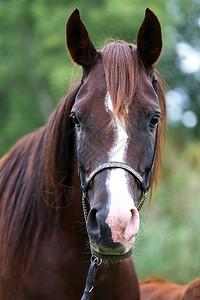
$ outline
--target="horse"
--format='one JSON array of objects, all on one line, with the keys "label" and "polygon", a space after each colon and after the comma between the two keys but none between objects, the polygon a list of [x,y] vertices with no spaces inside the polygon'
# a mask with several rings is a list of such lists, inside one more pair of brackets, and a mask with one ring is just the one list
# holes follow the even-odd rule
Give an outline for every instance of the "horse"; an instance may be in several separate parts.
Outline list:
[{"label": "horse", "polygon": [[150,278],[140,283],[140,299],[143,300],[169,300],[167,299],[174,300],[195,300],[200,299],[200,278],[195,279],[191,283],[183,285],[180,285],[165,281],[164,279],[158,279],[154,280],[153,278]]},{"label": "horse", "polygon": [[66,24],[67,47],[73,61],[82,67],[83,77],[60,102],[45,126],[19,140],[0,162],[0,298],[6,300],[40,299],[44,300],[79,300],[83,293],[90,262],[98,260],[99,268],[91,295],[91,299],[99,300],[103,298],[110,300],[138,300],[140,296],[138,281],[132,256],[134,244],[139,228],[139,210],[144,202],[147,190],[157,182],[161,162],[162,142],[166,117],[166,103],[161,79],[155,75],[154,67],[160,56],[162,49],[162,35],[159,20],[151,10],[147,8],[144,19],[137,34],[137,46],[120,40],[112,41],[98,51],[93,44],[77,8],[72,12]]}]

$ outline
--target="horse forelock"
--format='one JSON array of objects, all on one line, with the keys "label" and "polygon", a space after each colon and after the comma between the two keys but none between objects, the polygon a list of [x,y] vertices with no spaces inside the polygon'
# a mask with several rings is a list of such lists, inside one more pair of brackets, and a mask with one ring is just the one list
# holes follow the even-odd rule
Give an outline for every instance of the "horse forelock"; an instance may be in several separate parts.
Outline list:
[{"label": "horse forelock", "polygon": [[113,107],[113,116],[112,120],[114,120],[116,116],[121,120],[127,121],[127,109],[131,103],[136,90],[138,84],[139,76],[138,62],[136,52],[136,47],[123,41],[116,41],[107,45],[101,50],[103,63],[105,74],[106,85],[112,101]]}]

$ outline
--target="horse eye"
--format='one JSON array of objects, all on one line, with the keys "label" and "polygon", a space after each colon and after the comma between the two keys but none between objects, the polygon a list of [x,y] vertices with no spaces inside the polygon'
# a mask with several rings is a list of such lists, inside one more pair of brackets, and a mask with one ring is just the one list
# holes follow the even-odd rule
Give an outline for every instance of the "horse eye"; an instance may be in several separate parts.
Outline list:
[{"label": "horse eye", "polygon": [[159,116],[153,116],[151,120],[149,125],[154,128],[155,126],[156,128],[156,124],[157,125],[159,120]]},{"label": "horse eye", "polygon": [[71,114],[72,120],[73,121],[75,125],[80,125],[79,121],[77,117],[74,113]]}]

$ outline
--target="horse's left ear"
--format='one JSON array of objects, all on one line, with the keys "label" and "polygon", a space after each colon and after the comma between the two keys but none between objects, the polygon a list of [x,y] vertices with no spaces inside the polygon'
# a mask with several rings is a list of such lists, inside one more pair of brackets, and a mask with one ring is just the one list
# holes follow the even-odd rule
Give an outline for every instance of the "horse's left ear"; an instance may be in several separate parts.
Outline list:
[{"label": "horse's left ear", "polygon": [[70,16],[66,25],[66,34],[67,46],[70,54],[73,60],[78,64],[86,68],[91,64],[93,60],[96,53],[96,50],[93,44],[89,38],[89,36],[87,30],[80,17],[78,9],[75,9]]},{"label": "horse's left ear", "polygon": [[160,23],[158,19],[154,13],[148,8],[147,7],[144,20],[139,30],[137,37],[137,48],[138,54],[143,63],[146,67],[154,65],[155,63],[158,59],[161,53],[162,49],[162,36]]}]

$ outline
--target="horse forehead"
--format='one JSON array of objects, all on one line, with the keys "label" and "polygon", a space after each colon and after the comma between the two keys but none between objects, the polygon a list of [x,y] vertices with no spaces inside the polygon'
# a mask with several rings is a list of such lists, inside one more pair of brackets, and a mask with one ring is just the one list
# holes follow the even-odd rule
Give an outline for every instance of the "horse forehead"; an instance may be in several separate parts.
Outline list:
[{"label": "horse forehead", "polygon": [[[107,92],[107,88],[105,80],[105,74],[101,56],[99,56],[92,68],[87,75],[83,85],[80,90],[76,98],[75,102],[80,106],[81,110],[87,109],[91,113],[98,114],[98,112],[105,114],[105,101]],[[137,109],[141,108],[141,106],[154,106],[155,104],[159,105],[159,101],[152,84],[151,75],[147,75],[143,68],[139,68],[139,74],[138,81],[136,85],[135,96],[133,97],[133,101],[131,105],[134,109],[134,111],[137,115]]]},{"label": "horse forehead", "polygon": [[159,102],[158,97],[154,89],[152,80],[153,80],[150,75],[149,77],[143,70],[140,74],[138,83],[135,96],[135,102],[142,104],[140,105],[149,106],[159,106]]},{"label": "horse forehead", "polygon": [[97,108],[104,101],[106,93],[106,87],[103,67],[101,63],[96,64],[93,69],[89,72],[88,76],[84,77],[83,82],[83,84],[77,94],[75,101],[75,105],[82,107],[87,106],[88,109],[92,109],[96,107]]}]

